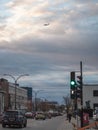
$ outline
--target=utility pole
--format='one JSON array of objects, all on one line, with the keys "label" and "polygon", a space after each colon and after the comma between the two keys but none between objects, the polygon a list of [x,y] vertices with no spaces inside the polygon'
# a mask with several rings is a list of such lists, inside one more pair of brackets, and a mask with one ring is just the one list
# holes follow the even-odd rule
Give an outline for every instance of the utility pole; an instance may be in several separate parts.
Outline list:
[{"label": "utility pole", "polygon": [[80,61],[80,71],[81,83],[81,129],[83,126],[83,80],[82,67],[82,61]]}]

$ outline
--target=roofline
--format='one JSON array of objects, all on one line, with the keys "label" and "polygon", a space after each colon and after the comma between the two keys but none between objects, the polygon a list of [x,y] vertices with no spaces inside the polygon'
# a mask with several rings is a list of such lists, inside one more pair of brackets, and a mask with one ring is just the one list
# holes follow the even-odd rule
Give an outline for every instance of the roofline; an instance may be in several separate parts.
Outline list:
[{"label": "roofline", "polygon": [[98,84],[83,84],[83,86],[98,86]]}]

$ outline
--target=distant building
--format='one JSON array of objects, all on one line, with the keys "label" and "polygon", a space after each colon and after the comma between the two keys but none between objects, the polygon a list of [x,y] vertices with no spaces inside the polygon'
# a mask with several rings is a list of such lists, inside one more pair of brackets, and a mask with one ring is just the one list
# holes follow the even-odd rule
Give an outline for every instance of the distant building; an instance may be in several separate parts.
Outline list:
[{"label": "distant building", "polygon": [[21,87],[27,90],[27,100],[28,98],[27,105],[27,109],[28,111],[32,111],[33,110],[33,106],[32,95],[32,87]]},{"label": "distant building", "polygon": [[27,98],[28,100],[32,100],[32,87],[21,87],[27,90]]}]

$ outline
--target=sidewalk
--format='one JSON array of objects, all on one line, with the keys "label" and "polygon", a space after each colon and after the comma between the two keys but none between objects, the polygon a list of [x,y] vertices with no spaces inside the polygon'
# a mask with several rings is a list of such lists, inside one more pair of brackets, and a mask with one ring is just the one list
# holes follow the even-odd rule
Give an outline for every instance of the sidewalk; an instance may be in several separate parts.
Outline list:
[{"label": "sidewalk", "polygon": [[[65,130],[75,130],[76,126],[77,128],[77,123],[80,123],[79,122],[79,121],[73,117],[72,118],[70,123],[67,119],[65,122]],[[79,125],[80,124],[78,124],[78,125]]]},{"label": "sidewalk", "polygon": [[67,121],[69,120],[64,120],[64,122],[62,122],[62,123],[58,129],[56,130],[75,130],[74,124],[77,125],[77,119],[76,119],[72,117],[71,122]]},{"label": "sidewalk", "polygon": [[[77,130],[77,128],[80,128],[80,124],[81,124],[79,117],[76,118],[76,119],[72,117],[71,122],[70,122],[67,120],[66,120],[64,125],[63,126],[60,130],[73,130]],[[93,126],[87,129],[94,130],[98,129],[98,124],[97,126]],[[95,122],[91,120],[90,121],[90,125]],[[65,128],[66,129],[64,129],[64,128]]]}]

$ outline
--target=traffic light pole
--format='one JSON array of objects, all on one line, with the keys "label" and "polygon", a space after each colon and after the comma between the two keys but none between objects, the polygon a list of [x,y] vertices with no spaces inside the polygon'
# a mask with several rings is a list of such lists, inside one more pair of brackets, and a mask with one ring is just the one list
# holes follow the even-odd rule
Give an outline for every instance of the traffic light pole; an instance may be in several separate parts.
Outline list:
[{"label": "traffic light pole", "polygon": [[[72,71],[70,74],[70,78],[71,82],[70,80],[71,90],[71,99],[73,99],[75,103],[74,106],[75,104],[75,109],[77,109],[77,94],[78,90],[77,92],[77,86],[79,86],[80,92],[79,96],[80,94],[81,103],[81,116],[80,114],[81,124],[80,124],[82,129],[83,125],[83,81],[82,68],[82,61],[80,61],[80,70],[78,71]],[[78,80],[76,85],[75,76],[75,72],[79,72],[80,74],[81,75],[76,77],[80,80]]]},{"label": "traffic light pole", "polygon": [[83,126],[83,81],[82,68],[82,61],[80,61],[80,70],[81,82],[81,129]]}]

